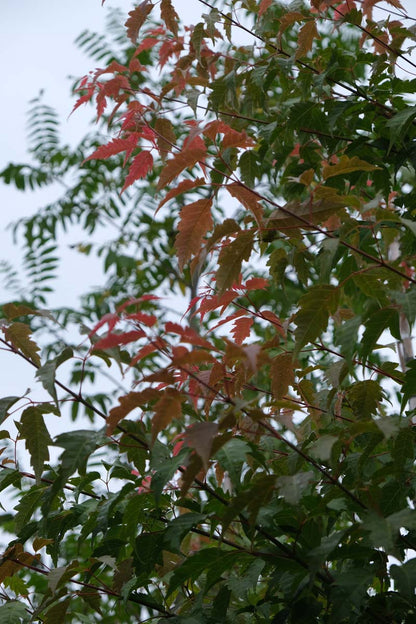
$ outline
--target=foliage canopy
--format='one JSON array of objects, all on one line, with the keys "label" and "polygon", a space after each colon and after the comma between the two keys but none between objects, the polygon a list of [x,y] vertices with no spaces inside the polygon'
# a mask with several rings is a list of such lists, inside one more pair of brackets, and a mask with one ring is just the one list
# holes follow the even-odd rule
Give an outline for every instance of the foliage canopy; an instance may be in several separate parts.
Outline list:
[{"label": "foliage canopy", "polygon": [[[15,224],[15,234],[23,243],[24,281],[8,263],[1,264],[5,285],[14,292],[2,308],[2,358],[23,357],[46,393],[43,401],[24,394],[0,399],[2,449],[0,488],[20,496],[14,511],[0,516],[1,527],[13,537],[0,562],[0,622],[174,622],[180,624],[319,622],[393,623],[414,621],[416,610],[414,429],[416,373],[410,334],[416,315],[416,223],[415,204],[416,136],[412,50],[415,39],[414,23],[397,0],[377,8],[377,0],[279,3],[273,0],[199,0],[206,12],[194,27],[180,24],[174,0],[142,1],[124,19],[110,11],[108,37],[85,30],[77,41],[101,66],[75,85],[76,106],[94,104],[99,125],[74,149],[60,143],[57,114],[38,97],[30,110],[30,164],[9,164],[0,174],[2,181],[23,190],[66,181],[60,199]],[[106,280],[102,287],[84,295],[77,309],[45,310],[57,274],[61,235],[78,223],[89,237],[78,245],[79,253],[102,257]],[[55,436],[53,422],[71,404],[72,427]],[[33,472],[21,468],[17,456],[26,453]]]}]

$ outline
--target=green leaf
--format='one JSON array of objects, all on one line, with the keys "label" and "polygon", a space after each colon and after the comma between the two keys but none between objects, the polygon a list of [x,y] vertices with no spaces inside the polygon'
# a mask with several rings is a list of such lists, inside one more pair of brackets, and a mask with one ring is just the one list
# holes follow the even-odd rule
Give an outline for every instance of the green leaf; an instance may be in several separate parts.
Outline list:
[{"label": "green leaf", "polygon": [[371,315],[365,323],[365,330],[361,341],[362,347],[362,358],[364,362],[367,360],[368,356],[375,348],[378,340],[381,335],[386,329],[390,329],[393,336],[398,340],[400,340],[400,331],[398,310],[391,308],[385,308],[376,311]]},{"label": "green leaf", "polygon": [[253,188],[256,180],[260,173],[260,168],[257,159],[256,151],[255,153],[253,150],[245,150],[240,157],[239,161],[239,165],[241,172],[242,181],[250,187]]},{"label": "green leaf", "polygon": [[401,410],[403,410],[408,400],[413,397],[416,393],[416,358],[407,363],[407,369],[405,375],[405,379],[401,389],[402,393]]},{"label": "green leaf", "polygon": [[393,145],[401,142],[416,116],[416,106],[412,106],[404,109],[393,115],[386,123],[386,127],[388,127],[390,132],[390,138],[389,151]]},{"label": "green leaf", "polygon": [[26,622],[29,622],[31,618],[29,613],[26,608],[25,604],[20,602],[14,601],[8,601],[0,607],[0,624],[14,624]]},{"label": "green leaf", "polygon": [[62,477],[66,478],[78,470],[80,475],[85,475],[87,463],[90,455],[93,453],[97,446],[99,439],[97,432],[89,430],[78,430],[72,432],[64,433],[59,435],[55,438],[54,445],[65,449],[60,458],[60,462]]},{"label": "green leaf", "polygon": [[46,624],[60,624],[66,622],[66,616],[67,612],[72,600],[72,596],[69,596],[63,600],[58,602],[42,614],[42,621]]},{"label": "green leaf", "polygon": [[312,471],[302,472],[289,476],[281,476],[276,479],[276,486],[278,487],[280,494],[289,504],[294,505],[298,504],[304,492],[309,486],[314,479],[314,475]]},{"label": "green leaf", "polygon": [[379,383],[374,380],[365,380],[354,384],[348,389],[346,393],[348,401],[350,404],[355,416],[360,420],[369,420],[373,414],[377,413],[378,407],[384,396],[383,391]]},{"label": "green leaf", "polygon": [[32,466],[38,483],[39,483],[44,467],[45,462],[49,462],[49,453],[48,446],[54,444],[45,425],[43,417],[44,413],[56,413],[56,407],[45,404],[44,405],[32,406],[28,407],[23,413],[20,422],[18,426],[20,437],[24,439],[26,448],[29,452],[31,465]]},{"label": "green leaf", "polygon": [[4,421],[7,417],[9,414],[8,415],[8,410],[18,401],[19,401],[21,397],[13,396],[10,396],[0,399],[0,423]]},{"label": "green leaf", "polygon": [[180,515],[169,523],[164,535],[163,544],[164,549],[169,550],[180,555],[180,549],[181,543],[185,536],[189,533],[190,529],[195,527],[206,519],[206,514],[192,513],[193,512]]},{"label": "green leaf", "polygon": [[393,563],[390,570],[395,583],[395,589],[408,600],[410,604],[414,604],[414,590],[416,586],[416,559],[413,558],[399,566]]},{"label": "green leaf", "polygon": [[294,355],[297,355],[302,348],[306,344],[315,340],[327,328],[329,316],[335,312],[338,306],[339,298],[339,289],[331,285],[317,285],[310,288],[306,294],[302,296],[299,302],[300,308],[296,314],[294,321],[297,327],[294,333],[296,341]]},{"label": "green leaf", "polygon": [[39,368],[36,373],[37,378],[40,380],[43,386],[49,393],[56,402],[58,402],[55,384],[55,373],[57,368],[64,362],[73,357],[73,353],[72,349],[68,347],[63,350],[56,358],[47,362]]},{"label": "green leaf", "polygon": [[250,231],[243,231],[237,235],[233,242],[227,245],[221,250],[218,261],[219,267],[216,276],[217,289],[220,294],[232,287],[234,283],[239,281],[240,273],[243,260],[249,260],[253,246],[254,232]]},{"label": "green leaf", "polygon": [[244,440],[237,438],[233,438],[226,443],[215,455],[223,469],[227,471],[233,485],[236,487],[240,484],[241,472],[243,466],[246,459],[247,454],[250,453],[250,446]]}]

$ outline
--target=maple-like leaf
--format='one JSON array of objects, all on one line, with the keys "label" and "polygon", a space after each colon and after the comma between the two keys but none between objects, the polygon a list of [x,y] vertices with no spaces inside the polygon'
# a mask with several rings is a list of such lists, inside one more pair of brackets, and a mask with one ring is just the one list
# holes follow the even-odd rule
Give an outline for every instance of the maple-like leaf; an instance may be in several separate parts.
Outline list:
[{"label": "maple-like leaf", "polygon": [[263,217],[263,208],[259,201],[258,196],[252,191],[241,184],[237,183],[228,184],[225,188],[228,192],[235,198],[248,210],[253,214],[256,220],[258,225],[261,226],[262,221]]},{"label": "maple-like leaf", "polygon": [[156,120],[154,128],[157,138],[157,143],[160,154],[162,158],[165,158],[172,148],[176,143],[176,134],[175,134],[172,122],[168,119],[164,117],[160,117]]},{"label": "maple-like leaf", "polygon": [[121,192],[122,193],[135,181],[146,176],[153,166],[153,158],[151,152],[147,151],[141,151],[133,160]]},{"label": "maple-like leaf", "polygon": [[237,236],[233,242],[223,247],[219,256],[218,262],[219,266],[216,276],[216,280],[217,288],[220,294],[232,287],[234,283],[239,280],[240,273],[243,260],[247,261],[250,257],[253,246],[254,232],[250,231],[242,231]]},{"label": "maple-like leaf", "polygon": [[169,388],[164,391],[161,397],[154,406],[155,413],[152,419],[152,441],[155,441],[159,432],[165,429],[170,423],[175,418],[179,419],[182,413],[182,409],[181,405],[183,398],[180,392],[179,392],[174,388]]},{"label": "maple-like leaf", "polygon": [[198,161],[204,162],[206,155],[206,149],[197,148],[195,149],[191,148],[186,150],[178,152],[172,159],[170,159],[162,170],[160,178],[157,187],[158,191],[167,185],[185,169],[193,167]]},{"label": "maple-like leaf", "polygon": [[164,22],[169,30],[176,36],[178,35],[178,24],[179,18],[172,4],[171,0],[161,0],[160,13],[161,11],[161,17]]},{"label": "maple-like leaf", "polygon": [[319,37],[317,29],[315,20],[310,20],[305,23],[302,27],[299,32],[296,51],[295,55],[295,59],[299,59],[305,56],[311,50],[314,39]]},{"label": "maple-like leaf", "polygon": [[175,240],[175,245],[177,252],[179,267],[182,269],[185,263],[189,260],[192,255],[197,253],[200,249],[203,238],[208,231],[212,228],[213,222],[211,212],[212,198],[198,200],[182,208],[180,214],[180,219],[178,227],[178,233]]},{"label": "maple-like leaf", "polygon": [[125,26],[127,30],[127,35],[130,41],[135,45],[138,37],[139,31],[141,27],[145,21],[147,16],[152,10],[154,5],[148,0],[144,0],[134,9],[128,13],[129,17],[125,23]]}]

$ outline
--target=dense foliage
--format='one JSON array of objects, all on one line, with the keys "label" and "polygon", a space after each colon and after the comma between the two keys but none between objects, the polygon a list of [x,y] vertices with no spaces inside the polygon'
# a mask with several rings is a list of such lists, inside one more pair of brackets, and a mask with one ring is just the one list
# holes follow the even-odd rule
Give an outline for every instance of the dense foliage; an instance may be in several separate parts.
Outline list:
[{"label": "dense foliage", "polygon": [[[318,622],[396,623],[416,621],[416,541],[414,431],[416,368],[410,334],[416,315],[416,230],[415,193],[416,146],[415,65],[410,56],[416,32],[399,1],[355,0],[283,4],[274,0],[198,0],[205,8],[200,22],[191,27],[180,25],[173,0],[142,1],[124,18],[110,11],[108,38],[85,30],[77,41],[101,66],[75,85],[76,106],[94,104],[99,123],[75,149],[61,144],[56,114],[38,97],[30,109],[30,164],[9,164],[0,174],[3,181],[22,190],[65,182],[59,199],[15,225],[15,236],[22,242],[25,278],[19,281],[14,266],[2,263],[4,282],[12,293],[2,308],[2,362],[17,356],[25,360],[45,393],[43,401],[25,393],[0,399],[2,451],[0,489],[19,497],[13,512],[0,516],[3,532],[12,536],[0,562],[0,622],[175,622],[182,624]],[[106,283],[83,297],[78,308],[46,309],[58,270],[62,234],[77,223],[87,232],[77,251],[102,257]],[[71,422],[66,433],[53,435],[54,421],[62,413]],[[25,454],[34,474],[18,462]]]}]

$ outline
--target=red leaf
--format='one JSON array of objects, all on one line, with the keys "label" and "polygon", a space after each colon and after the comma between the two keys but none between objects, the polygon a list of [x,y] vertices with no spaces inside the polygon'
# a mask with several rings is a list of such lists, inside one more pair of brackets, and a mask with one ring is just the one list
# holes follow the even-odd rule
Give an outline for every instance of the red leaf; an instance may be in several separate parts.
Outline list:
[{"label": "red leaf", "polygon": [[138,37],[139,31],[145,20],[147,16],[151,11],[154,6],[149,0],[145,0],[134,9],[128,13],[129,17],[125,23],[125,26],[127,30],[127,36],[134,45],[136,42]]},{"label": "red leaf", "polygon": [[258,12],[258,16],[261,17],[267,10],[271,5],[272,4],[272,0],[262,0],[259,7]]},{"label": "red leaf", "polygon": [[186,342],[195,346],[199,346],[204,347],[209,349],[213,349],[213,346],[206,340],[198,334],[195,330],[190,327],[183,327],[177,323],[169,321],[165,325],[165,332],[170,333],[178,334],[181,338],[183,342]]},{"label": "red leaf", "polygon": [[141,348],[131,361],[129,365],[130,367],[135,365],[138,362],[143,359],[148,355],[155,352],[155,351],[159,350],[159,345],[151,343],[152,344],[148,344]]},{"label": "red leaf", "polygon": [[208,469],[208,463],[210,458],[213,442],[218,432],[218,424],[211,422],[203,422],[190,425],[184,435],[184,441],[186,445],[194,449],[201,459],[206,470]]},{"label": "red leaf", "polygon": [[141,330],[134,330],[119,334],[114,334],[110,333],[105,337],[100,339],[93,347],[94,350],[101,349],[107,349],[115,347],[135,341],[147,335]]},{"label": "red leaf", "polygon": [[159,39],[154,37],[146,37],[146,38],[142,40],[142,41],[135,51],[134,56],[133,54],[134,57],[140,54],[142,51],[147,50],[152,48],[159,43]]},{"label": "red leaf", "polygon": [[204,178],[198,178],[194,180],[186,179],[180,182],[178,186],[170,190],[159,204],[159,205],[155,213],[156,214],[163,205],[168,201],[173,198],[187,191],[205,184]]},{"label": "red leaf", "polygon": [[138,312],[136,313],[128,314],[125,318],[129,320],[133,320],[137,322],[141,323],[147,326],[147,327],[151,327],[155,325],[157,321],[157,319],[154,315],[150,315],[142,312]]},{"label": "red leaf", "polygon": [[250,334],[250,329],[253,323],[253,317],[244,317],[236,320],[232,329],[231,330],[231,334],[233,335],[235,343],[241,345],[244,341]]},{"label": "red leaf", "polygon": [[260,311],[260,316],[274,325],[282,336],[285,337],[285,333],[281,322],[277,315],[271,311],[267,310],[263,311]]},{"label": "red leaf", "polygon": [[139,137],[139,133],[132,133],[127,139],[119,138],[114,139],[107,144],[96,149],[84,162],[94,159],[106,159],[123,151],[126,151],[125,162],[137,146],[137,141]]},{"label": "red leaf", "polygon": [[263,278],[252,278],[248,280],[247,281],[245,285],[245,290],[248,291],[268,288],[269,284],[268,280]]},{"label": "red leaf", "polygon": [[146,176],[153,166],[153,159],[152,154],[148,151],[141,151],[133,160],[131,165],[123,187],[120,193],[122,193],[135,181]]},{"label": "red leaf", "polygon": [[104,315],[100,320],[88,334],[89,338],[97,332],[104,324],[108,323],[108,328],[110,332],[111,332],[119,320],[119,316],[117,314],[111,313],[107,313],[109,314]]},{"label": "red leaf", "polygon": [[157,187],[158,191],[167,185],[185,169],[193,167],[199,160],[203,162],[206,156],[206,149],[196,148],[198,149],[190,149],[179,152],[171,159],[170,159],[162,170],[160,178]]}]

